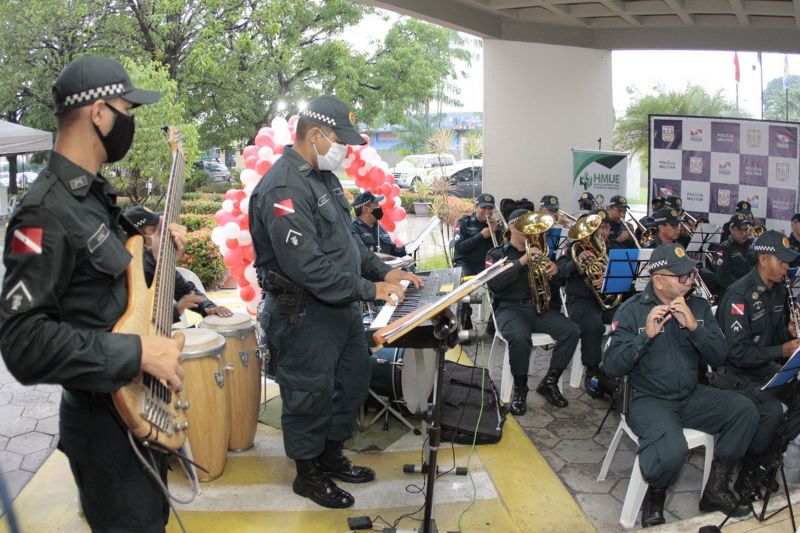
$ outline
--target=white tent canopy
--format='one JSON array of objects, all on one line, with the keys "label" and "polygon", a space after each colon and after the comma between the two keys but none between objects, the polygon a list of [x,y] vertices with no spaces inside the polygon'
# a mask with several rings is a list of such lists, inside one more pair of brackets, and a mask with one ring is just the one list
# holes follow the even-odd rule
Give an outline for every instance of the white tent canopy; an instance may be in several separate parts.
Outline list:
[{"label": "white tent canopy", "polygon": [[25,153],[52,149],[53,143],[52,133],[20,125],[2,120],[0,120],[0,155]]}]

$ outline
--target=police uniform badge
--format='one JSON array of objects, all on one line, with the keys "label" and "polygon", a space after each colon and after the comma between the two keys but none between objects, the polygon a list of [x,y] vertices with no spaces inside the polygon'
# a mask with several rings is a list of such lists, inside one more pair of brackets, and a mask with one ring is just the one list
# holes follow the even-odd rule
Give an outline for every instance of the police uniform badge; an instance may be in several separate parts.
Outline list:
[{"label": "police uniform badge", "polygon": [[552,204],[556,204],[556,200],[557,201],[555,197],[551,197],[549,201],[551,205]]},{"label": "police uniform badge", "polygon": [[677,206],[680,206],[682,204],[682,200],[679,198],[678,198],[674,200],[674,204]]},{"label": "police uniform badge", "polygon": [[784,237],[783,236],[782,243],[784,247],[785,248],[789,248],[789,243],[790,245],[788,238]]},{"label": "police uniform badge", "polygon": [[626,198],[621,196],[620,196],[618,200],[618,202],[622,204],[626,204],[627,202]]},{"label": "police uniform badge", "polygon": [[350,111],[349,114],[348,118],[351,124],[351,125],[355,125],[356,121],[356,114],[355,116],[354,112]]}]

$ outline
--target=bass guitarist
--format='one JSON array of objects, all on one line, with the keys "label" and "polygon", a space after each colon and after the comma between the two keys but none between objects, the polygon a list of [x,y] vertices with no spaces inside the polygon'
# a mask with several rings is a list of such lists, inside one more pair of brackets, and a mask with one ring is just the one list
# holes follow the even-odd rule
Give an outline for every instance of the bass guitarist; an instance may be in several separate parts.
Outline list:
[{"label": "bass guitarist", "polygon": [[[159,486],[136,457],[125,428],[111,404],[110,393],[132,381],[143,371],[167,381],[175,391],[182,386],[179,343],[164,337],[109,333],[127,307],[129,295],[125,271],[132,257],[125,248],[126,237],[138,231],[121,214],[113,187],[99,172],[102,165],[122,160],[132,144],[135,129],[132,109],[158,101],[161,93],[136,88],[121,63],[108,57],[85,56],[67,65],[54,83],[53,97],[57,126],[56,143],[48,163],[21,202],[9,222],[5,240],[4,260],[6,269],[0,305],[0,350],[11,373],[23,384],[48,383],[63,385],[60,413],[60,448],[67,456],[77,484],[84,513],[93,531],[164,531],[169,515],[168,503]],[[166,457],[155,453],[152,467],[166,484]],[[184,235],[177,225],[169,228],[179,252],[184,248]]]}]

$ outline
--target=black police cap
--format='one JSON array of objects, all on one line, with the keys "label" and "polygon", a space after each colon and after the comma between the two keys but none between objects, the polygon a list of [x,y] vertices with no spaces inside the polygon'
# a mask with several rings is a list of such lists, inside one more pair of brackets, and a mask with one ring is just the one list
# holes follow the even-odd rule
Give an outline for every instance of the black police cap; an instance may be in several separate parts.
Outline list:
[{"label": "black police cap", "polygon": [[683,275],[691,273],[696,267],[698,262],[688,257],[684,249],[680,244],[674,243],[663,244],[654,249],[650,257],[648,265],[648,269],[651,274],[655,273],[661,270],[667,270],[673,274],[678,275]]},{"label": "black police cap", "polygon": [[345,103],[334,97],[324,95],[313,98],[299,114],[300,116],[329,127],[335,132],[339,140],[349,145],[363,145],[367,143],[355,129],[356,117],[354,113]]},{"label": "black police cap", "polygon": [[105,99],[122,98],[135,106],[155,103],[160,99],[161,93],[156,91],[135,88],[127,72],[120,62],[112,58],[107,57],[86,55],[70,63],[63,69],[53,85],[54,109],[55,114],[60,114],[90,104],[99,99]]},{"label": "black police cap", "polygon": [[774,255],[783,262],[790,263],[794,261],[800,254],[796,253],[790,248],[790,244],[788,238],[778,231],[773,230],[769,230],[760,235],[753,244],[753,250],[758,254],[765,254]]},{"label": "black police cap", "polygon": [[376,195],[370,191],[365,191],[356,197],[353,204],[353,208],[358,208],[370,203],[379,203],[384,200],[385,196],[381,195]]},{"label": "black police cap", "polygon": [[124,214],[133,225],[140,229],[147,226],[151,226],[155,227],[158,226],[160,217],[162,213],[160,212],[154,212],[142,206],[134,206],[127,209]]}]

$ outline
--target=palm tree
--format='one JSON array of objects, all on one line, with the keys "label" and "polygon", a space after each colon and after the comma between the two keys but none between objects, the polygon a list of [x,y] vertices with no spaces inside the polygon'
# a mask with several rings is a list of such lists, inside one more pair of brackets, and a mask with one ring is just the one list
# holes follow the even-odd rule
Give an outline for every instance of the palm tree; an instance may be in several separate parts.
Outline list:
[{"label": "palm tree", "polygon": [[[613,133],[614,143],[616,149],[630,152],[632,156],[636,154],[640,154],[644,165],[649,155],[648,144],[649,114],[742,117],[742,112],[736,109],[735,104],[724,97],[721,90],[709,95],[701,86],[689,84],[684,91],[667,90],[663,87],[654,87],[655,94],[637,95],[621,117],[616,122]],[[630,86],[627,91],[631,93],[636,90]]]}]

